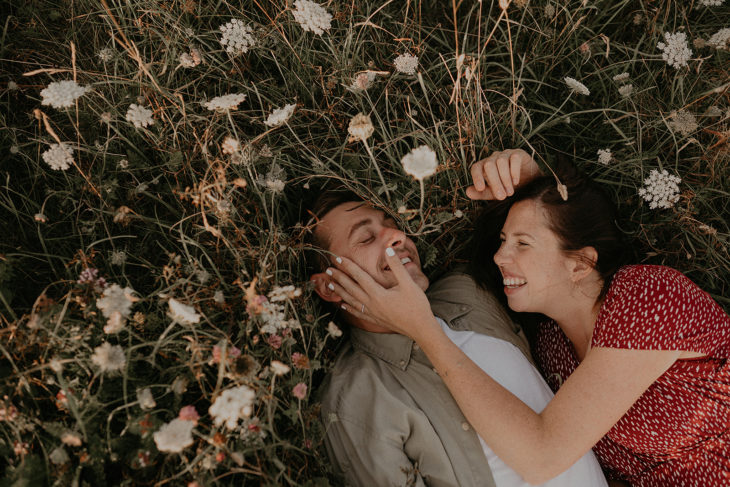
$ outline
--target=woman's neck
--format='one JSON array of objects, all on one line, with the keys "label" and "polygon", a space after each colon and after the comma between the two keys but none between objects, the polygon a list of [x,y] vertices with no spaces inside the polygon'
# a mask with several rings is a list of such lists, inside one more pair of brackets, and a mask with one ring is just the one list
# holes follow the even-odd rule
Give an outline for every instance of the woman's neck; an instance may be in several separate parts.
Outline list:
[{"label": "woman's neck", "polygon": [[597,299],[603,286],[595,282],[595,285],[587,286],[591,288],[590,292],[577,292],[561,303],[558,309],[550,316],[560,327],[572,344],[575,350],[576,356],[581,363],[590,348],[593,332],[600,308],[603,301]]}]

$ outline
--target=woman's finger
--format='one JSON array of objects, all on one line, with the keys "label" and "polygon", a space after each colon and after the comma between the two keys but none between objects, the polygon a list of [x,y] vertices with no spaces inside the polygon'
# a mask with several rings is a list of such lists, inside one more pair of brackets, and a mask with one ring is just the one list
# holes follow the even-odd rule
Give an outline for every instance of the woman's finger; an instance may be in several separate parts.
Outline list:
[{"label": "woman's finger", "polygon": [[345,273],[350,278],[364,291],[367,296],[372,295],[384,289],[365,271],[361,267],[351,260],[345,257],[337,257],[335,261],[337,268]]},{"label": "woman's finger", "polygon": [[396,279],[397,284],[412,282],[412,278],[408,272],[393,248],[387,247],[385,251],[386,257],[386,261]]},{"label": "woman's finger", "polygon": [[524,151],[515,151],[510,156],[510,162],[509,167],[512,179],[513,186],[519,185],[522,168],[522,161],[525,154]]},{"label": "woman's finger", "polygon": [[502,180],[499,174],[498,167],[497,157],[492,164],[484,164],[484,173],[487,183],[496,199],[501,200],[506,198],[506,191],[503,185]]},{"label": "woman's finger", "polygon": [[359,284],[349,277],[346,273],[334,268],[328,268],[325,272],[332,277],[335,288],[329,287],[333,290],[349,304],[353,306],[368,301],[368,294],[361,288]]},{"label": "woman's finger", "polygon": [[473,184],[477,191],[482,192],[486,187],[486,185],[483,174],[483,167],[487,159],[484,159],[477,162],[471,166],[470,171],[472,178]]},{"label": "woman's finger", "polygon": [[505,154],[497,159],[496,163],[499,177],[507,195],[510,196],[514,194],[514,189],[512,181],[512,175],[510,170],[511,158],[511,154]]},{"label": "woman's finger", "polygon": [[475,186],[469,186],[466,190],[467,197],[473,200],[491,200],[495,199],[491,189],[487,187],[483,191],[478,191]]}]

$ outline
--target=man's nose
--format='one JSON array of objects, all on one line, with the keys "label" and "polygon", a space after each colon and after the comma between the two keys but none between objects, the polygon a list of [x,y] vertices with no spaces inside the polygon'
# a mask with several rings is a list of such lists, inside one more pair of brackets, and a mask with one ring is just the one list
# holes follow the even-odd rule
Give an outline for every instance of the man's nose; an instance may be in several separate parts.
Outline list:
[{"label": "man's nose", "polygon": [[386,243],[391,247],[398,247],[404,245],[406,238],[405,233],[399,229],[386,227],[383,230]]}]

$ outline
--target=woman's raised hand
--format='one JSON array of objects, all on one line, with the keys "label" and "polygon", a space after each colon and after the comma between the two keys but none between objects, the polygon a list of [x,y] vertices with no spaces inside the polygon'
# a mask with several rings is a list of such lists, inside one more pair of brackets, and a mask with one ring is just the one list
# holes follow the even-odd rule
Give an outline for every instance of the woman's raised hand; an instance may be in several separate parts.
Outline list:
[{"label": "woman's raised hand", "polygon": [[475,200],[502,200],[513,194],[516,187],[531,180],[540,174],[540,170],[533,158],[528,153],[521,149],[509,149],[507,150],[494,152],[486,158],[479,161],[472,165],[470,172],[472,177],[473,185],[467,188],[466,193],[469,198]]},{"label": "woman's raised hand", "polygon": [[428,301],[424,292],[412,278],[392,248],[386,248],[386,261],[396,279],[396,285],[386,289],[373,279],[370,275],[354,262],[344,257],[336,259],[337,267],[326,270],[335,281],[334,290],[343,300],[342,307],[357,318],[369,321],[389,330],[414,338],[418,331],[430,322],[436,323]]}]

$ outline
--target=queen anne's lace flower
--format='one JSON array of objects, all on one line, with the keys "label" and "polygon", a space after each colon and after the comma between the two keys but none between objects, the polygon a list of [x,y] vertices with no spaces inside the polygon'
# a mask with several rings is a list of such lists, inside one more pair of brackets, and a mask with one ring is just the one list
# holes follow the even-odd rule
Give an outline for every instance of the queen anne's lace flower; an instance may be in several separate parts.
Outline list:
[{"label": "queen anne's lace flower", "polygon": [[189,53],[182,53],[179,59],[182,66],[186,68],[191,68],[197,66],[202,63],[202,58],[200,52],[197,48],[192,48]]},{"label": "queen anne's lace flower", "polygon": [[633,94],[634,88],[635,87],[631,84],[627,84],[623,85],[618,88],[619,94],[623,97],[629,97]]},{"label": "queen anne's lace flower", "polygon": [[571,90],[572,92],[577,93],[583,95],[590,95],[590,90],[583,84],[575,79],[571,77],[564,77],[565,82]]},{"label": "queen anne's lace flower", "polygon": [[327,327],[328,335],[334,338],[336,338],[342,336],[342,332],[341,330],[334,322],[330,321]]},{"label": "queen anne's lace flower", "polygon": [[67,170],[73,163],[73,149],[65,144],[54,144],[41,155],[43,159],[53,170]]},{"label": "queen anne's lace flower", "polygon": [[727,49],[730,42],[730,28],[723,28],[711,36],[707,43],[709,45],[717,49]]},{"label": "queen anne's lace flower", "polygon": [[75,101],[91,88],[79,86],[74,80],[65,80],[67,81],[52,82],[40,93],[43,98],[42,105],[50,105],[55,108],[63,108],[72,107]]},{"label": "queen anne's lace flower", "polygon": [[176,418],[161,427],[153,436],[156,445],[159,451],[163,452],[178,453],[182,451],[187,447],[193,444],[194,440],[192,435],[192,431],[195,425],[194,422]]},{"label": "queen anne's lace flower", "polygon": [[249,417],[252,412],[252,408],[255,397],[255,391],[244,385],[225,390],[214,402],[209,409],[209,413],[214,419],[214,423],[217,427],[224,423],[228,429],[232,429],[236,428],[238,422],[241,417]]},{"label": "queen anne's lace flower", "polygon": [[721,6],[724,2],[724,0],[699,0],[699,4],[703,6],[713,7],[714,6]]},{"label": "queen anne's lace flower", "polygon": [[280,376],[287,374],[290,370],[289,366],[277,360],[273,360],[270,365],[271,370],[273,371],[275,375]]},{"label": "queen anne's lace flower", "polygon": [[691,113],[684,110],[680,110],[671,114],[671,119],[668,124],[674,132],[678,132],[685,136],[689,135],[698,129],[698,124],[695,116]]},{"label": "queen anne's lace flower", "polygon": [[376,77],[376,73],[371,71],[367,71],[358,74],[353,80],[349,87],[348,87],[351,91],[358,92],[364,91],[371,87]]},{"label": "queen anne's lace flower", "polygon": [[294,3],[296,9],[292,11],[295,21],[299,23],[303,30],[314,32],[315,34],[322,35],[326,31],[330,29],[331,25],[332,15],[328,13],[324,7],[310,0],[296,0]]},{"label": "queen anne's lace flower", "polygon": [[418,180],[422,180],[434,174],[437,168],[438,164],[437,158],[435,152],[426,145],[422,145],[417,148],[413,149],[410,153],[404,156],[401,161],[403,165],[405,172],[411,175]]},{"label": "queen anne's lace flower", "polygon": [[251,33],[252,31],[251,27],[245,24],[239,19],[233,19],[219,28],[222,33],[220,42],[228,53],[235,55],[246,53],[255,43],[254,39]]},{"label": "queen anne's lace flower", "polygon": [[137,400],[139,404],[141,409],[145,410],[155,408],[156,404],[150,388],[149,387],[140,389],[137,390]]},{"label": "queen anne's lace flower", "polygon": [[118,345],[112,345],[106,342],[95,348],[91,358],[92,363],[97,366],[102,373],[110,372],[110,373],[122,370],[126,364],[126,359],[123,348]]},{"label": "queen anne's lace flower", "polygon": [[223,153],[231,155],[236,153],[241,150],[241,146],[238,140],[230,136],[226,136],[224,140],[221,145],[221,149]]},{"label": "queen anne's lace flower", "polygon": [[348,127],[348,132],[350,135],[350,141],[360,141],[364,142],[373,134],[374,130],[370,117],[364,113],[359,113],[352,118]]},{"label": "queen anne's lace flower", "polygon": [[112,60],[114,56],[114,52],[112,49],[108,48],[103,48],[97,52],[97,56],[102,62],[106,63]]},{"label": "queen anne's lace flower", "polygon": [[610,148],[605,148],[607,149],[599,149],[597,152],[598,158],[598,162],[604,165],[608,165],[609,163],[612,159],[612,154]]},{"label": "queen anne's lace flower", "polygon": [[283,124],[287,122],[292,115],[296,106],[295,104],[286,104],[283,108],[275,109],[272,112],[264,122],[265,125],[269,127],[275,127]]},{"label": "queen anne's lace flower", "polygon": [[671,175],[665,170],[660,171],[653,169],[650,173],[649,177],[644,180],[644,186],[639,189],[638,193],[644,200],[648,202],[651,209],[661,208],[666,209],[671,208],[679,199],[679,189],[678,185],[682,180],[677,176]]},{"label": "queen anne's lace flower", "polygon": [[302,290],[298,288],[293,285],[288,285],[286,286],[276,286],[269,292],[268,297],[271,302],[280,302],[297,298],[302,295]]},{"label": "queen anne's lace flower", "polygon": [[169,310],[168,314],[170,318],[179,323],[185,325],[194,324],[199,322],[201,317],[192,306],[186,305],[172,298],[170,298],[168,302],[169,306]]},{"label": "queen anne's lace flower", "polygon": [[677,69],[681,67],[687,66],[687,61],[692,57],[692,51],[688,44],[686,34],[682,32],[673,33],[665,32],[664,37],[666,42],[658,42],[657,47],[663,52],[662,57],[667,63],[669,65]]},{"label": "queen anne's lace flower", "polygon": [[126,120],[131,123],[137,128],[147,127],[153,124],[154,120],[152,117],[153,112],[149,109],[137,104],[132,103],[129,107],[125,117]]},{"label": "queen anne's lace flower", "polygon": [[630,76],[628,72],[623,72],[614,76],[613,75],[613,80],[617,82],[620,82],[628,80]]},{"label": "queen anne's lace flower", "polygon": [[104,289],[103,296],[97,300],[96,305],[102,312],[103,316],[108,319],[107,324],[104,328],[105,333],[117,333],[122,330],[128,317],[130,316],[133,303],[136,300],[134,296],[134,290],[128,287],[123,288],[116,284],[111,284]]},{"label": "queen anne's lace flower", "polygon": [[415,74],[418,66],[418,57],[413,55],[409,53],[405,53],[398,56],[394,61],[394,65],[397,71],[401,73],[411,75]]},{"label": "queen anne's lace flower", "polygon": [[209,110],[214,111],[223,111],[236,109],[238,105],[246,99],[246,94],[237,93],[235,94],[231,94],[215,97],[211,100],[202,104]]}]

